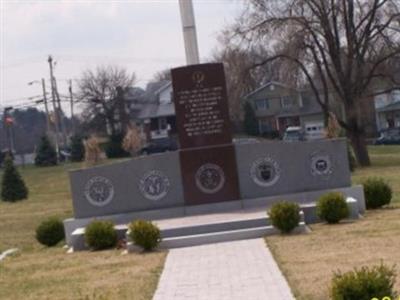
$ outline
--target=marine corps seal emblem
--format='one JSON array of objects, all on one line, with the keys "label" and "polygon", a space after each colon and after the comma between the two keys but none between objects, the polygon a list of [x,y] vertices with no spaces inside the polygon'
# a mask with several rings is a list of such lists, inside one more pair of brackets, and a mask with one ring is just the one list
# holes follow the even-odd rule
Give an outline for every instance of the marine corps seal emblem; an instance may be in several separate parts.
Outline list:
[{"label": "marine corps seal emblem", "polygon": [[221,167],[215,164],[208,163],[201,166],[197,171],[195,175],[196,186],[203,192],[208,194],[212,194],[217,192],[222,189],[225,183],[225,175]]}]

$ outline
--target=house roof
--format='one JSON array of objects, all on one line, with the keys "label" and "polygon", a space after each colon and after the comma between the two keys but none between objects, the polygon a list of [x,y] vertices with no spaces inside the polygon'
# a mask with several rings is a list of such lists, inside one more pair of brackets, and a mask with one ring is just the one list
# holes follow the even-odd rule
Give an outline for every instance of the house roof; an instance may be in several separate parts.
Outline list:
[{"label": "house roof", "polygon": [[167,83],[163,85],[158,89],[153,93],[157,95],[158,95],[163,91],[171,86],[172,82],[170,81],[167,82]]},{"label": "house roof", "polygon": [[379,109],[376,110],[379,112],[385,112],[389,111],[400,110],[400,102],[398,101],[399,102],[395,102],[379,108]]},{"label": "house roof", "polygon": [[144,105],[138,116],[139,119],[146,119],[160,117],[172,116],[175,115],[175,110],[174,103],[159,104],[157,103],[149,103],[145,105]]},{"label": "house roof", "polygon": [[253,95],[269,86],[273,84],[276,85],[289,89],[296,90],[296,91],[298,90],[294,88],[287,85],[286,84],[275,81],[271,81],[263,85],[255,90],[244,96],[244,98],[247,98]]}]

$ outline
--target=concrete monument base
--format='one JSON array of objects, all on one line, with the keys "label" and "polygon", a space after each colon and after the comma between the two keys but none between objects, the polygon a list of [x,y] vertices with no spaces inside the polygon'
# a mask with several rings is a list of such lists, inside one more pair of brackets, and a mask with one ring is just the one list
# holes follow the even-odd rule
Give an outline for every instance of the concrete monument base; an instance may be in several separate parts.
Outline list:
[{"label": "concrete monument base", "polygon": [[164,241],[161,246],[166,248],[187,246],[213,242],[259,237],[277,232],[269,223],[266,213],[268,207],[277,202],[284,200],[296,202],[300,204],[303,214],[303,222],[297,230],[304,231],[305,224],[315,223],[320,221],[316,215],[315,208],[315,203],[322,194],[333,191],[341,192],[346,198],[351,212],[349,219],[356,219],[365,212],[365,201],[362,185],[350,187],[288,194],[266,197],[192,206],[185,206],[120,214],[78,219],[66,219],[64,223],[67,244],[75,250],[85,250],[84,237],[84,227],[94,219],[111,220],[116,224],[116,229],[120,238],[124,237],[130,222],[139,219],[153,220],[160,227]]}]

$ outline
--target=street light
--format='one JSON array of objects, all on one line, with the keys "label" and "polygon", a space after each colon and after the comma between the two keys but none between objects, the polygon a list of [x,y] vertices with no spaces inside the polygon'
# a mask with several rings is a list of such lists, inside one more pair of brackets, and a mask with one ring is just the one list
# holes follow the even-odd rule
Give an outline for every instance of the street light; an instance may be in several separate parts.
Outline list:
[{"label": "street light", "polygon": [[26,83],[29,85],[33,85],[35,83],[42,83],[38,80],[36,80]]}]

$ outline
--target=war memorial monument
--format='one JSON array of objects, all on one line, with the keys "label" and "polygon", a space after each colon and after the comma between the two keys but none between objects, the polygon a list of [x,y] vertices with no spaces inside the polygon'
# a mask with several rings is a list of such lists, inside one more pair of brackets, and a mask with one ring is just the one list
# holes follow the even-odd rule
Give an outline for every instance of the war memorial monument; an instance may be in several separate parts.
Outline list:
[{"label": "war memorial monument", "polygon": [[[329,139],[300,142],[269,141],[253,143],[233,144],[229,118],[226,86],[223,65],[219,63],[193,65],[172,69],[173,99],[175,107],[180,148],[178,151],[139,157],[117,163],[70,171],[71,191],[75,217],[64,221],[68,245],[78,250],[83,247],[82,243],[84,227],[95,218],[113,220],[122,237],[126,230],[126,224],[136,219],[161,220],[174,220],[172,228],[161,228],[163,237],[167,240],[164,247],[185,246],[184,242],[168,243],[168,239],[178,241],[179,237],[193,244],[197,237],[198,243],[263,236],[267,233],[266,209],[275,202],[285,200],[297,202],[302,206],[305,223],[316,222],[315,202],[320,195],[333,190],[342,192],[346,196],[354,218],[366,210],[362,186],[351,186],[346,141],[342,139]],[[195,227],[185,226],[185,217],[207,215]],[[218,222],[212,220],[212,214],[219,214]]]}]

